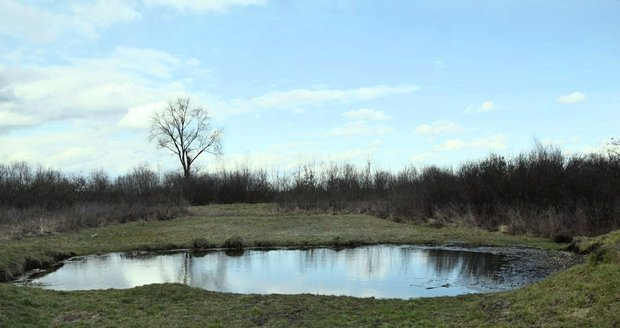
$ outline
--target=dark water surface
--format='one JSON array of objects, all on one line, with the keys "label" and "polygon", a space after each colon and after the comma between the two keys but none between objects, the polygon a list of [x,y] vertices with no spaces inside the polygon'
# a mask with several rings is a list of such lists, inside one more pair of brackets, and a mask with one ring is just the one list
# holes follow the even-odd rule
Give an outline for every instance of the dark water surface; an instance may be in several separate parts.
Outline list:
[{"label": "dark water surface", "polygon": [[518,267],[523,256],[512,254],[493,253],[482,250],[393,245],[378,245],[337,250],[329,248],[228,251],[221,250],[198,253],[185,251],[164,253],[115,253],[77,257],[66,261],[50,270],[30,274],[22,282],[56,290],[80,290],[118,288],[128,288],[155,283],[180,283],[213,291],[240,293],[279,294],[295,294],[304,293],[330,295],[346,295],[359,297],[408,298],[436,296],[449,296],[467,293],[506,290],[544,278],[541,274],[532,276],[527,269]]}]

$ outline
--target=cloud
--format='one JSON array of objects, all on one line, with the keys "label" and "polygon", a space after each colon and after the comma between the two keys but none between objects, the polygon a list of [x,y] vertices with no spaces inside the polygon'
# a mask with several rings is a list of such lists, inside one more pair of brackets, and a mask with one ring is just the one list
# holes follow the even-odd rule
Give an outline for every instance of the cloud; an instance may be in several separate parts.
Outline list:
[{"label": "cloud", "polygon": [[429,160],[433,157],[431,153],[419,153],[421,154],[416,154],[411,156],[410,159],[411,161],[416,162],[425,162]]},{"label": "cloud", "polygon": [[151,123],[151,119],[154,113],[158,110],[163,108],[167,105],[167,101],[160,101],[134,107],[128,109],[127,114],[122,117],[119,121],[118,126],[123,128],[146,129],[150,127]]},{"label": "cloud", "polygon": [[539,141],[544,146],[561,146],[567,143],[566,142],[566,141],[562,139],[545,138]]},{"label": "cloud", "polygon": [[[69,171],[82,171],[104,167],[112,174],[123,173],[135,166],[146,162],[161,166],[165,170],[178,168],[175,158],[147,143],[147,131],[153,111],[164,106],[165,102],[176,97],[190,95],[198,102],[221,113],[226,107],[209,106],[214,103],[228,106],[240,104],[243,110],[281,108],[293,111],[306,106],[355,102],[411,92],[417,88],[410,85],[385,86],[381,85],[347,89],[300,89],[270,92],[254,98],[212,101],[209,95],[190,93],[178,76],[185,77],[201,69],[200,62],[152,49],[118,48],[100,57],[79,57],[63,58],[62,64],[48,65],[44,62],[27,60],[18,56],[9,62],[0,57],[0,145],[0,161],[25,160]],[[275,166],[298,162],[300,152],[321,159],[333,159],[360,158],[374,152],[379,146],[378,142],[369,146],[339,151],[312,150],[307,147],[279,152],[254,152],[249,156],[252,165],[263,163]],[[379,135],[387,133],[392,129],[376,123],[356,120],[332,130],[330,134],[339,136],[356,135]],[[354,111],[367,118],[383,119],[388,117],[378,111]],[[234,153],[232,159],[239,161],[249,157]],[[5,133],[18,128],[28,133]],[[207,165],[219,163],[208,158]]]},{"label": "cloud", "polygon": [[484,102],[477,106],[471,105],[467,107],[464,111],[464,113],[480,113],[492,111],[496,109],[496,106],[494,102],[490,101],[484,101]]},{"label": "cloud", "polygon": [[433,62],[433,66],[438,69],[442,69],[447,67],[447,66],[444,60],[438,59]]},{"label": "cloud", "polygon": [[146,135],[134,134],[119,136],[119,131],[106,128],[104,123],[97,128],[83,127],[79,125],[63,125],[64,129],[50,128],[23,135],[8,134],[0,136],[0,142],[3,146],[0,150],[0,162],[24,160],[34,164],[39,163],[45,166],[70,172],[87,172],[93,169],[104,168],[113,175],[127,172],[131,168],[144,163],[151,163],[155,165],[163,163],[164,167],[177,168],[173,157],[163,155],[152,146],[146,143]]},{"label": "cloud", "polygon": [[0,129],[9,127],[26,126],[35,124],[37,121],[34,116],[30,115],[23,115],[19,113],[8,112],[0,111]]},{"label": "cloud", "polygon": [[469,141],[464,141],[460,139],[454,139],[448,140],[441,144],[435,145],[434,149],[437,151],[454,151],[466,149],[477,149],[498,150],[502,150],[507,148],[506,142],[508,137],[504,135],[493,135],[486,138],[479,138],[473,139]]},{"label": "cloud", "polygon": [[502,150],[507,148],[506,143],[508,138],[504,135],[495,135],[485,138],[478,138],[473,140],[469,143],[471,148],[477,149],[481,149]]},{"label": "cloud", "polygon": [[83,2],[74,4],[72,10],[74,15],[92,24],[97,27],[104,28],[117,23],[127,23],[138,19],[142,16],[135,10],[135,1],[129,0],[98,0],[93,2]]},{"label": "cloud", "polygon": [[273,91],[260,96],[247,99],[235,99],[216,103],[213,107],[222,114],[234,115],[243,113],[262,108],[274,109],[293,108],[307,106],[319,106],[328,103],[349,103],[373,100],[374,99],[395,95],[412,93],[418,90],[417,86],[410,84],[403,84],[394,86],[386,85],[381,85],[366,87],[362,87],[355,89],[296,89],[285,91]]},{"label": "cloud", "polygon": [[337,162],[346,162],[351,161],[355,159],[368,159],[372,157],[375,153],[377,149],[366,147],[357,148],[348,150],[335,152],[328,154],[322,154],[321,157],[328,161]]},{"label": "cloud", "polygon": [[[98,58],[72,58],[67,65],[41,65],[15,64],[0,66],[0,74],[4,79],[0,84],[0,111],[5,119],[13,125],[40,124],[58,121],[75,119],[104,120],[115,123],[122,115],[131,114],[123,120],[123,126],[136,126],[137,108],[130,114],[127,109],[169,99],[186,94],[184,83],[172,78],[178,71],[190,75],[194,67],[187,67],[184,61],[164,52],[148,49],[120,48],[105,56]],[[132,57],[138,55],[140,62]]]},{"label": "cloud", "polygon": [[415,132],[416,134],[427,135],[436,135],[452,133],[458,133],[462,130],[459,125],[453,122],[449,121],[436,121],[430,124],[423,124],[416,127]]},{"label": "cloud", "polygon": [[191,67],[195,67],[195,59],[189,60],[184,62],[177,58],[166,52],[153,49],[119,47],[102,58],[75,58],[70,60],[76,65],[88,67],[90,69],[103,70],[107,71],[111,70],[115,70],[133,73],[140,75],[162,78],[170,78],[173,72],[181,66]]},{"label": "cloud", "polygon": [[330,130],[325,134],[328,136],[348,136],[371,135],[383,135],[392,131],[392,128],[381,125],[370,125],[365,121],[361,121],[346,122],[343,126],[334,128]]},{"label": "cloud", "polygon": [[581,102],[587,99],[587,95],[581,92],[573,92],[573,93],[561,96],[557,98],[556,99],[557,102],[565,104],[573,104]]},{"label": "cloud", "polygon": [[96,39],[99,35],[100,31],[116,24],[129,23],[140,19],[142,15],[139,10],[144,9],[144,4],[148,7],[164,7],[173,8],[179,11],[189,11],[201,13],[210,12],[225,12],[235,7],[260,6],[267,4],[267,0],[119,0],[88,0],[76,2],[48,1],[40,2],[35,5],[13,0],[2,0],[0,4],[0,35],[8,35],[17,39],[25,38],[38,42],[53,42],[62,37],[73,36],[90,39]]},{"label": "cloud", "polygon": [[78,22],[74,21],[72,18],[65,15],[51,13],[40,9],[34,6],[10,0],[0,1],[0,21],[3,21],[0,25],[0,34],[10,35],[17,38],[24,37],[37,41],[51,41],[57,38],[61,34],[76,28],[81,31],[85,26],[76,26]]},{"label": "cloud", "polygon": [[417,91],[417,87],[412,85],[389,86],[383,85],[378,86],[366,87],[355,89],[321,89],[317,90],[303,89],[298,89],[286,91],[275,91],[256,98],[252,98],[251,102],[262,107],[270,108],[298,106],[305,105],[319,105],[326,102],[338,102],[345,103],[359,101],[365,101],[396,94],[403,94]]},{"label": "cloud", "polygon": [[209,170],[228,169],[233,169],[241,167],[247,167],[253,169],[263,169],[268,168],[270,173],[289,174],[295,171],[302,165],[306,164],[316,166],[319,171],[323,165],[328,166],[334,162],[353,162],[358,161],[359,165],[375,155],[382,145],[380,141],[376,140],[364,146],[355,148],[340,150],[323,150],[326,148],[317,142],[304,142],[281,144],[272,144],[261,150],[250,153],[236,153],[226,154],[214,161],[207,161],[204,167]]},{"label": "cloud", "polygon": [[381,148],[379,147],[383,146],[383,142],[380,140],[375,140],[369,144],[369,147],[374,148]]},{"label": "cloud", "polygon": [[207,12],[225,12],[234,7],[259,6],[267,5],[267,0],[144,0],[144,3],[148,6],[159,6],[170,7],[180,11],[193,11],[202,13]]},{"label": "cloud", "polygon": [[343,116],[348,119],[356,120],[375,121],[385,121],[391,119],[390,117],[386,115],[383,111],[378,111],[366,108],[362,108],[362,109],[344,112]]},{"label": "cloud", "polygon": [[453,140],[448,140],[443,143],[443,144],[437,145],[433,148],[436,150],[441,151],[449,151],[458,150],[462,149],[466,147],[466,143],[463,141],[459,139],[451,139]]},{"label": "cloud", "polygon": [[[88,38],[96,38],[100,29],[105,28],[117,23],[124,23],[132,21],[140,17],[139,13],[134,10],[134,1],[112,0],[100,0],[75,4],[70,8],[60,8],[60,10],[53,8],[43,8],[11,0],[0,1],[0,34],[8,35],[17,38],[25,38],[39,42],[52,42],[64,35],[75,35]],[[57,7],[65,4],[61,3]]]}]

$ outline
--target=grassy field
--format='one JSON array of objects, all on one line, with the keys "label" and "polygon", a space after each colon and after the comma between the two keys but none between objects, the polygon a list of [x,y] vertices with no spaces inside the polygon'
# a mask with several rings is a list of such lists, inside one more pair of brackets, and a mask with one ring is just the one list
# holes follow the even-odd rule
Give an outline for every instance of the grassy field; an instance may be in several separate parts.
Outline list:
[{"label": "grassy field", "polygon": [[365,215],[312,215],[301,213],[282,213],[272,204],[254,205],[219,205],[191,208],[195,215],[168,221],[135,222],[42,237],[0,241],[0,280],[7,280],[23,273],[26,268],[39,266],[73,254],[80,255],[104,252],[139,250],[159,250],[189,248],[194,245],[206,247],[223,247],[227,239],[237,236],[241,238],[245,247],[264,246],[291,246],[350,245],[384,243],[435,244],[453,243],[475,245],[524,245],[549,249],[556,249],[561,246],[546,239],[522,236],[514,236],[493,232],[452,227],[436,228],[398,223]]},{"label": "grassy field", "polygon": [[[386,300],[310,295],[275,295],[265,296],[216,293],[174,284],[152,285],[132,289],[77,292],[58,292],[0,284],[0,327],[81,326],[131,327],[135,326],[198,327],[295,327],[490,326],[611,327],[620,325],[620,262],[618,246],[619,232],[583,241],[575,247],[594,251],[589,262],[551,276],[540,283],[510,292],[412,300]],[[375,243],[400,243],[520,245],[556,249],[562,246],[543,239],[452,227],[436,228],[397,223],[362,215],[309,215],[302,213],[280,213],[272,204],[193,207],[194,216],[167,221],[130,223],[86,230],[75,233],[0,242],[0,274],[7,278],[17,275],[27,267],[41,265],[67,255],[142,249],[188,248],[195,244],[199,246],[221,246],[232,236],[241,237],[245,246],[297,246]]]}]

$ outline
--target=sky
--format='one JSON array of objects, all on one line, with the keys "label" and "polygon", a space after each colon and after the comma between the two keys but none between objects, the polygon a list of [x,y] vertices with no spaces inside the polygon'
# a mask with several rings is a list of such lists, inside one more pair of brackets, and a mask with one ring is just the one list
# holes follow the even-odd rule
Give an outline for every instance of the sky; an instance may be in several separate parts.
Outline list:
[{"label": "sky", "polygon": [[148,140],[150,117],[178,97],[190,97],[192,104],[209,110],[213,126],[224,130],[223,156],[202,155],[196,164],[200,170],[241,167],[290,170],[302,163],[349,163],[361,165],[369,161],[384,169],[395,170],[408,166],[453,166],[495,153],[509,157],[532,149],[535,139],[569,153],[601,152],[611,137],[620,136],[620,0],[461,0],[396,0],[382,1],[322,0],[133,0],[26,1],[0,0],[0,163],[23,161],[72,172],[87,172],[98,168],[119,175],[141,164],[162,171],[181,168],[174,157]]}]

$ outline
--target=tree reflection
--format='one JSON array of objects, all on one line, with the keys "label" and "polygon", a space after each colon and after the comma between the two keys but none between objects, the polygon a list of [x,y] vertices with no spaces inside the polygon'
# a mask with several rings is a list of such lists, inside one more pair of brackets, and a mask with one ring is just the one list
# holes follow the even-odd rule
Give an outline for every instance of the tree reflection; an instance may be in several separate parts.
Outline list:
[{"label": "tree reflection", "polygon": [[446,276],[457,275],[461,281],[471,283],[478,283],[483,282],[488,283],[492,283],[497,280],[498,274],[505,262],[504,256],[496,254],[471,251],[436,249],[424,249],[426,265],[431,265],[436,276]]},{"label": "tree reflection", "polygon": [[89,289],[90,284],[96,288],[126,288],[151,283],[174,282],[215,291],[247,293],[316,293],[359,296],[402,297],[442,295],[443,291],[424,292],[427,287],[449,286],[452,294],[474,291],[483,284],[497,288],[505,277],[505,265],[512,265],[514,259],[508,260],[507,256],[474,251],[441,249],[429,247],[380,245],[336,250],[330,248],[261,250],[219,250],[200,252],[133,253],[86,257],[80,262],[68,262],[56,272],[40,278],[42,282],[49,277],[59,287],[63,278],[71,279],[63,285],[70,291],[73,287]]}]

